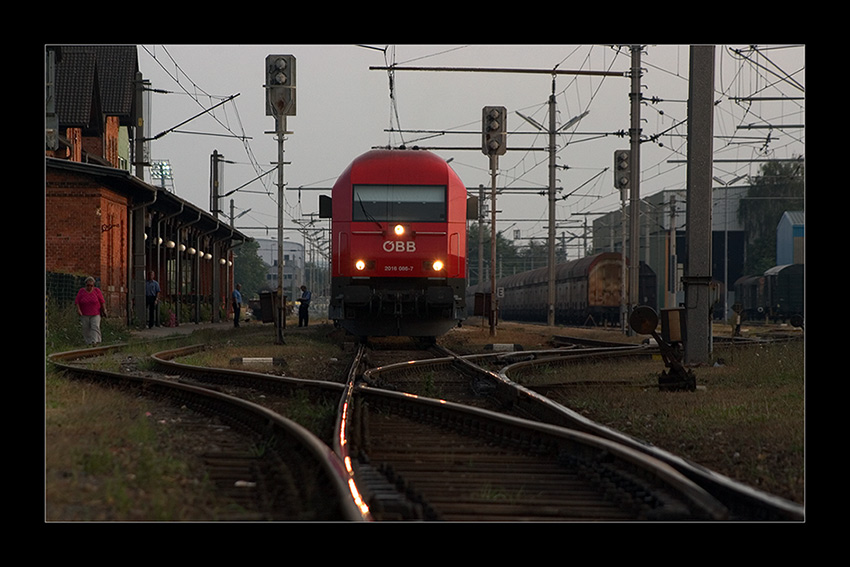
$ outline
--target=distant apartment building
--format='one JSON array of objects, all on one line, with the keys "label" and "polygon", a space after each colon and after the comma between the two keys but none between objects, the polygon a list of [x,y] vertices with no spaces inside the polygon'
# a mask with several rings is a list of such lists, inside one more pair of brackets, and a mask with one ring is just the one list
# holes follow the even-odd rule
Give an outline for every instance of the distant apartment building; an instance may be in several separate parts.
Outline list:
[{"label": "distant apartment building", "polygon": [[[284,280],[283,285],[284,293],[289,297],[296,297],[296,291],[302,284],[304,280],[305,257],[303,244],[284,239],[283,248],[283,256],[284,260],[283,273]],[[269,266],[266,276],[266,282],[269,289],[278,289],[278,241],[274,239],[255,239],[259,246],[258,253],[261,259]]]}]

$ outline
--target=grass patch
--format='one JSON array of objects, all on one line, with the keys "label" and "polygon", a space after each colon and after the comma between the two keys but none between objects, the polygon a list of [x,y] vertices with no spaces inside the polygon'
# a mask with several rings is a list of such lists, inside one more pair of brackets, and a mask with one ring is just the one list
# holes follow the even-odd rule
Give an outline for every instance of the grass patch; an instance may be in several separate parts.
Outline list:
[{"label": "grass patch", "polygon": [[[697,379],[697,392],[664,392],[657,389],[657,376],[664,368],[662,362],[619,362],[563,365],[559,375],[543,373],[532,380],[539,386],[547,381],[564,383],[573,380],[577,384],[547,392],[553,399],[597,422],[680,455],[742,482],[799,503],[803,503],[804,491],[805,380],[804,375],[804,344],[792,343],[724,350],[719,348],[714,355],[725,362],[721,365],[694,369]],[[635,378],[628,384],[610,383],[612,376],[627,375],[631,366]],[[651,364],[656,371],[647,372]]]},{"label": "grass patch", "polygon": [[[86,347],[82,334],[80,318],[74,305],[60,307],[52,301],[48,304],[45,331],[45,347],[47,353],[62,352]],[[103,345],[114,344],[127,341],[131,334],[123,322],[115,318],[106,317],[101,319],[101,327],[102,341]]]},{"label": "grass patch", "polygon": [[[285,344],[276,344],[273,331],[267,326],[246,326],[236,331],[212,331],[208,337],[198,333],[192,334],[196,344],[201,342],[215,346],[175,360],[184,364],[222,368],[232,367],[234,359],[269,359],[269,363],[254,363],[238,367],[242,369],[278,375],[284,375],[304,379],[342,381],[348,360],[340,345],[329,337],[332,332],[331,325],[316,325],[302,332],[285,334]],[[271,361],[281,359],[285,362],[281,365]]]},{"label": "grass patch", "polygon": [[[46,521],[206,521],[229,517],[240,506],[221,496],[208,478],[196,450],[195,432],[182,425],[182,421],[196,419],[191,412],[86,381],[69,380],[47,363],[45,377],[46,462],[45,513]],[[306,332],[287,334],[285,345],[275,345],[273,328],[262,325],[247,325],[237,330],[199,330],[189,335],[154,341],[134,341],[127,330],[110,334],[114,343],[128,343],[120,352],[87,359],[86,364],[107,371],[148,370],[150,353],[196,344],[216,345],[187,363],[227,367],[232,356],[287,356],[286,374],[303,373],[308,378],[325,379],[342,373],[346,358],[339,345],[327,338],[328,326],[317,326]],[[327,441],[332,439],[335,404],[315,403],[304,394],[287,401],[278,411]],[[83,347],[78,318],[61,312],[48,322],[48,352],[58,352]]]},{"label": "grass patch", "polygon": [[162,426],[162,417],[156,403],[127,395],[121,391],[82,381],[70,381],[50,372],[46,380],[46,520],[51,521],[172,521],[209,519],[208,515],[199,516],[199,512],[214,500],[212,487],[203,477],[202,471],[192,462],[176,456],[181,453],[174,450],[170,429]]}]

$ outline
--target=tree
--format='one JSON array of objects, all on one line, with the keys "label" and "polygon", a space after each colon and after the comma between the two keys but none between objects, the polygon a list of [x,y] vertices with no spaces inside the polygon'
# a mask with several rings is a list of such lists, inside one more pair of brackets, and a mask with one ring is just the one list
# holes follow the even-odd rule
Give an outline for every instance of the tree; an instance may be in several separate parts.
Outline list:
[{"label": "tree", "polygon": [[519,256],[521,264],[521,272],[548,266],[549,258],[549,252],[548,239],[542,239],[540,240],[529,240],[528,245],[519,250]]},{"label": "tree", "polygon": [[267,287],[266,276],[269,267],[261,258],[258,253],[259,247],[259,243],[255,241],[249,241],[234,250],[234,284],[238,283],[242,285],[242,294],[245,299],[249,299],[255,297],[259,292]]},{"label": "tree", "polygon": [[[504,276],[523,271],[525,268],[518,268],[524,264],[513,242],[505,238],[497,227],[496,246],[497,277]],[[478,223],[471,223],[467,232],[467,262],[470,273],[470,282],[479,283],[478,268],[478,239],[479,227]],[[490,243],[491,239],[491,232],[489,226],[483,226],[483,253],[484,275],[489,279],[489,268],[491,257]]]},{"label": "tree", "polygon": [[761,169],[761,174],[752,179],[752,183],[746,197],[741,200],[738,214],[739,220],[746,229],[747,246],[743,273],[760,274],[776,264],[776,232],[778,224],[784,212],[804,210],[805,183],[803,158],[798,161],[791,162],[781,161],[771,161],[764,164]]}]

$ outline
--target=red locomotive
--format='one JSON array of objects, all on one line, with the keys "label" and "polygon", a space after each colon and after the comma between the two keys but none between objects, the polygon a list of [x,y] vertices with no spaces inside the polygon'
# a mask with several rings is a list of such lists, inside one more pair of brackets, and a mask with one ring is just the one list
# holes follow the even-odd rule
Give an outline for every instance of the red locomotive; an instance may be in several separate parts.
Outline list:
[{"label": "red locomotive", "polygon": [[330,319],[357,337],[386,336],[437,337],[462,320],[465,307],[466,238],[467,199],[465,186],[444,159],[428,151],[413,149],[372,150],[356,158],[339,177],[332,190],[332,249]]}]

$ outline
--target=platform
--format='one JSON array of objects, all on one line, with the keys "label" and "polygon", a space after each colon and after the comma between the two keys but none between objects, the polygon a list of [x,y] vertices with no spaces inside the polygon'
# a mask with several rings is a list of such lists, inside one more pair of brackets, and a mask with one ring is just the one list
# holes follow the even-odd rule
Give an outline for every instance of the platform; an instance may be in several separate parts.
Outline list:
[{"label": "platform", "polygon": [[156,327],[131,330],[131,335],[136,338],[148,339],[159,338],[164,338],[175,335],[188,335],[195,331],[208,329],[223,330],[234,329],[232,321],[224,321],[217,323],[206,322],[198,323],[184,323],[175,327],[161,326]]}]

